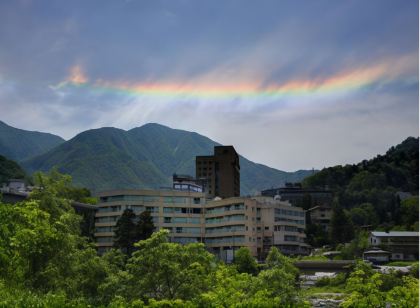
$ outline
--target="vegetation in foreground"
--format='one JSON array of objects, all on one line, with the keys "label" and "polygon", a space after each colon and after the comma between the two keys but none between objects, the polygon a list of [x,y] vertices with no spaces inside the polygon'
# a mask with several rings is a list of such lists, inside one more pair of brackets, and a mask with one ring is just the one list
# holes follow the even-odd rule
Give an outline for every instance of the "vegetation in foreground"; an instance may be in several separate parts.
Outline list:
[{"label": "vegetation in foreground", "polygon": [[[218,261],[199,243],[184,245],[168,242],[167,231],[162,230],[135,244],[135,248],[130,257],[119,250],[113,250],[102,256],[97,255],[93,244],[80,235],[80,217],[75,214],[65,192],[71,179],[54,171],[49,175],[39,174],[34,178],[38,187],[29,200],[14,205],[0,203],[0,307],[81,307],[94,306],[107,307],[249,307],[309,306],[298,284],[298,272],[291,260],[274,248],[270,252],[263,267],[257,265],[247,249],[243,248],[237,251],[234,265],[226,265]],[[359,263],[351,274],[338,281],[324,281],[324,285],[338,283],[345,287],[343,307],[361,307],[368,305],[382,307],[387,301],[396,307],[416,307],[418,299],[418,276],[383,275],[376,273],[366,264]]]}]

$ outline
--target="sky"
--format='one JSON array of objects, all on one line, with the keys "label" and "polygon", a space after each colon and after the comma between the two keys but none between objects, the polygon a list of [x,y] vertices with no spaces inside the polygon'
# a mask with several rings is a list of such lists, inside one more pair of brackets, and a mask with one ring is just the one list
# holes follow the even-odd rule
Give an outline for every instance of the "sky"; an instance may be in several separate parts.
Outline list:
[{"label": "sky", "polygon": [[339,164],[356,163],[383,153],[409,136],[419,136],[419,9],[417,0],[288,1],[268,0],[158,0],[58,1],[2,0],[0,4],[0,120],[17,128],[49,132],[68,139],[87,129],[111,126],[128,130],[152,122],[199,133],[225,145],[234,145],[237,151],[248,159],[285,171],[327,167]]}]

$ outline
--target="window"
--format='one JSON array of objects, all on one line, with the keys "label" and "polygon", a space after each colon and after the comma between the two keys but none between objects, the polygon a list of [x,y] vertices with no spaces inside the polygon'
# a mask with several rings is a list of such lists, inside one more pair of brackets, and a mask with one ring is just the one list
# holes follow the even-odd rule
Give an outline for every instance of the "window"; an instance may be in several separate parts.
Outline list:
[{"label": "window", "polygon": [[146,211],[148,211],[152,213],[156,213],[159,212],[159,208],[157,207],[146,207]]},{"label": "window", "polygon": [[192,213],[195,214],[201,214],[201,208],[192,208]]},{"label": "window", "polygon": [[295,236],[285,235],[284,238],[285,241],[297,241],[297,237]]},{"label": "window", "polygon": [[185,217],[175,217],[172,219],[173,223],[187,223],[187,218]]},{"label": "window", "polygon": [[171,217],[164,217],[164,223],[171,223]]}]

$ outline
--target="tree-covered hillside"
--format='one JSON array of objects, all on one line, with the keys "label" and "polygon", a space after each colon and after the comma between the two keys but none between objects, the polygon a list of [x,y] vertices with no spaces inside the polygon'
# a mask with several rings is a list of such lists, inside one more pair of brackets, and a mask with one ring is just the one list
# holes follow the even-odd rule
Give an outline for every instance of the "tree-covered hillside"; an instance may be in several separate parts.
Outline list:
[{"label": "tree-covered hillside", "polygon": [[414,195],[418,195],[419,185],[419,138],[409,137],[400,144],[389,149],[385,155],[380,155],[370,160],[366,160],[354,165],[337,166],[324,169],[314,175],[306,178],[303,182],[304,186],[309,187],[329,188],[334,191],[339,205],[347,209],[355,225],[379,225],[391,227],[402,224],[403,208],[399,192],[408,192]]},{"label": "tree-covered hillside", "polygon": [[[195,175],[195,155],[212,155],[214,146],[219,144],[206,137],[193,132],[173,129],[157,124],[148,124],[128,131],[114,128],[103,128],[86,131],[46,153],[23,163],[30,172],[38,170],[46,171],[57,165],[60,171],[72,175],[75,184],[89,188],[95,191],[119,188],[158,188],[164,186],[171,186],[171,178],[173,173]],[[286,181],[299,181],[313,171],[285,172],[254,163],[240,156],[241,170],[241,195],[252,194],[269,187],[282,185]]]},{"label": "tree-covered hillside", "polygon": [[1,121],[0,122],[0,154],[19,162],[44,153],[65,141],[60,137],[52,134],[33,131],[29,131],[15,128],[8,125]]},{"label": "tree-covered hillside", "polygon": [[19,165],[19,164],[14,161],[10,160],[5,157],[1,155],[0,156],[0,185],[6,182],[10,179],[24,179],[26,176],[25,172]]}]

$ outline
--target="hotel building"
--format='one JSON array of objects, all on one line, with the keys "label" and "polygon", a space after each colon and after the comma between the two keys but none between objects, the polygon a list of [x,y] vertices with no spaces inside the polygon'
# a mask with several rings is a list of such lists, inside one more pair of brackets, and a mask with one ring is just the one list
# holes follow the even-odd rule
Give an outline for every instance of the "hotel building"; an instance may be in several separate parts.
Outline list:
[{"label": "hotel building", "polygon": [[132,209],[137,215],[146,210],[151,212],[156,229],[169,229],[171,241],[184,244],[195,242],[203,242],[209,250],[223,260],[229,262],[233,259],[234,251],[241,247],[248,247],[253,255],[262,260],[272,246],[277,246],[283,253],[291,255],[306,254],[309,246],[304,243],[305,213],[301,208],[291,206],[289,203],[268,197],[258,197],[250,198],[236,197],[207,201],[203,192],[183,190],[119,190],[104,192],[99,194],[100,201],[95,219],[95,236],[97,240],[98,253],[102,253],[109,249],[113,246],[114,229],[117,221],[125,209]]},{"label": "hotel building", "polygon": [[182,190],[119,190],[102,192],[98,195],[100,200],[96,214],[95,221],[95,236],[99,254],[101,254],[113,246],[114,229],[118,219],[126,209],[131,209],[137,215],[146,210],[151,213],[156,230],[164,228],[170,231],[170,237],[171,241],[180,243],[203,242],[204,236],[204,216],[205,194],[200,192],[183,191]]},{"label": "hotel building", "polygon": [[240,169],[239,156],[233,146],[214,146],[214,155],[210,156],[196,156],[196,178],[206,181],[206,190],[208,198],[222,197],[220,198],[239,197],[240,195]]}]

